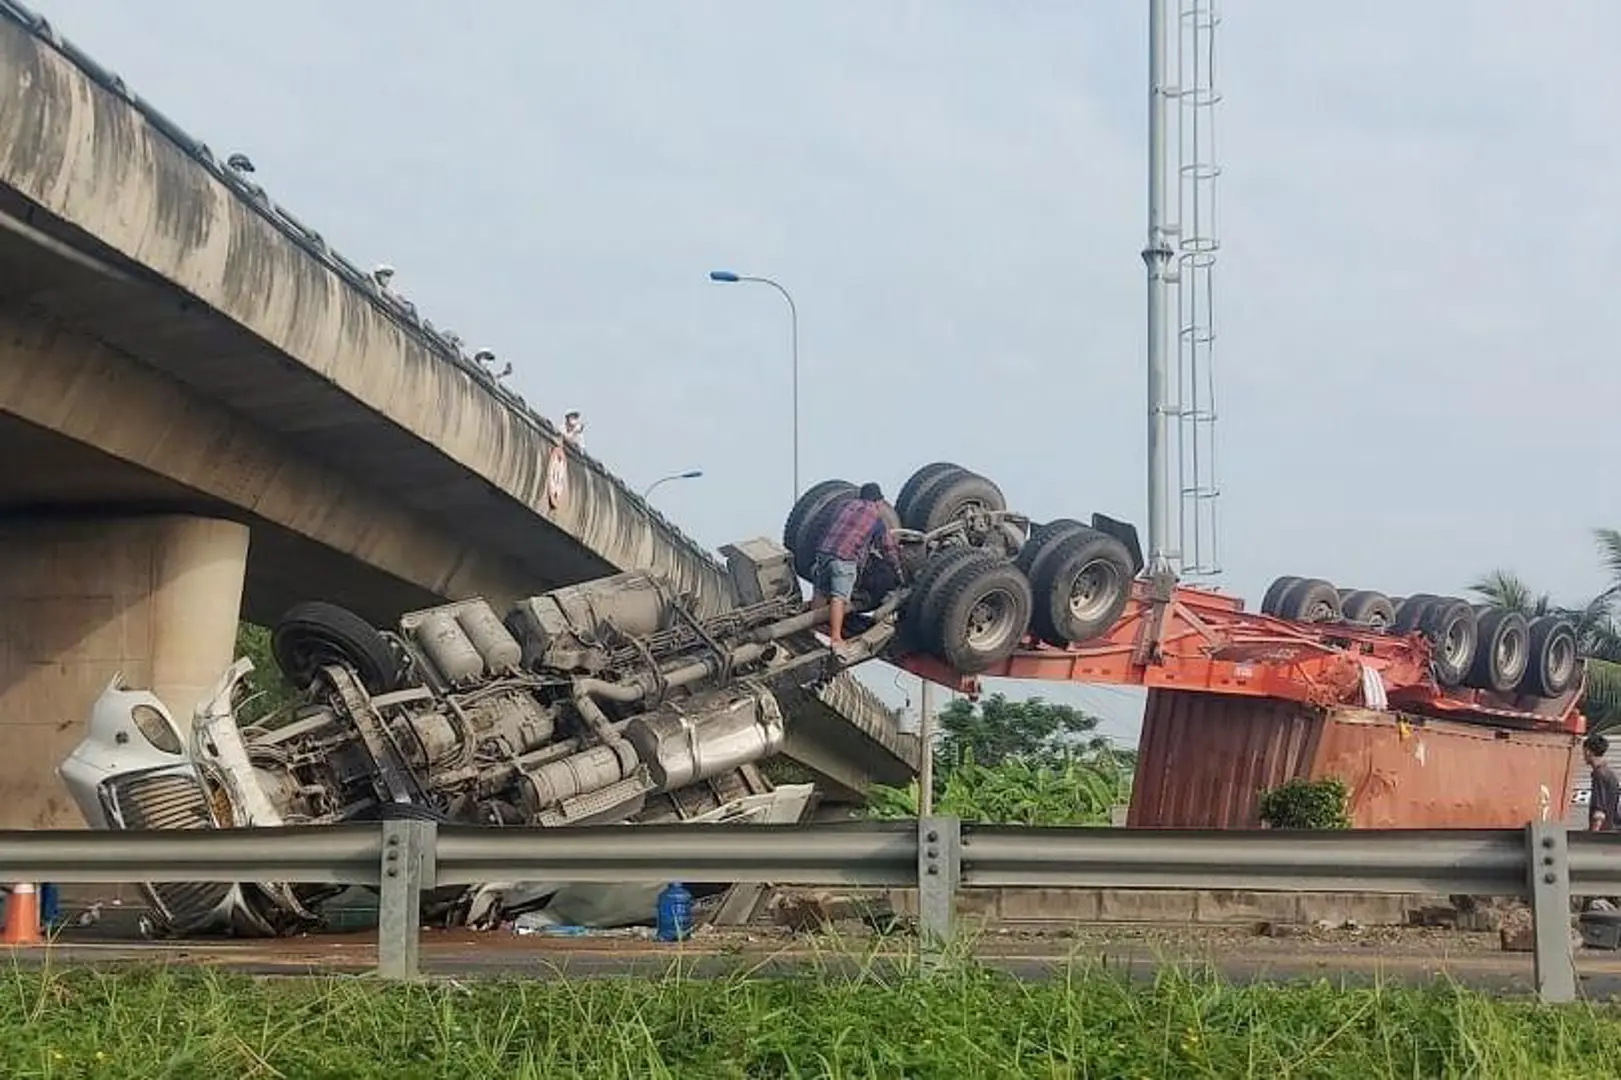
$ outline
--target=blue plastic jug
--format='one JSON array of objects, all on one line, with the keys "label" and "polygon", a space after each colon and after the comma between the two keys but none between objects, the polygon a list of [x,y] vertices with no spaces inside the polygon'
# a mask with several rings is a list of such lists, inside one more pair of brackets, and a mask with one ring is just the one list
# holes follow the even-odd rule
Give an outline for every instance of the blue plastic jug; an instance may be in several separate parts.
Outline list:
[{"label": "blue plastic jug", "polygon": [[692,930],[692,894],[679,882],[672,882],[661,891],[657,899],[657,938],[662,941],[679,941],[690,937]]}]

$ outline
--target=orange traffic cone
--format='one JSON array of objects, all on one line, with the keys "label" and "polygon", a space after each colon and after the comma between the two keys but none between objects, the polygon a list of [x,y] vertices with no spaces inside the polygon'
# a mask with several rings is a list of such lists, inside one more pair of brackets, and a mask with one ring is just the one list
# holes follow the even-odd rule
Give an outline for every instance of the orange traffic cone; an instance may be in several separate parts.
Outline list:
[{"label": "orange traffic cone", "polygon": [[39,944],[42,940],[38,894],[34,883],[22,883],[14,886],[5,904],[4,930],[0,930],[0,944],[11,946]]}]

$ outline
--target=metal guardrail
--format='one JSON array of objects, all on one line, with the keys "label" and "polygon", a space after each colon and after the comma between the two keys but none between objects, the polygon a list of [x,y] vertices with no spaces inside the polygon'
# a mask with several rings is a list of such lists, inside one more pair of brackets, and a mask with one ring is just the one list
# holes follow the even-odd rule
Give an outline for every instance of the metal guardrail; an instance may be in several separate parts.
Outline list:
[{"label": "metal guardrail", "polygon": [[500,829],[406,821],[330,827],[179,831],[0,831],[0,881],[79,883],[214,881],[357,884],[379,888],[379,972],[384,978],[412,978],[418,973],[420,893],[437,886],[521,880],[622,882],[717,881],[918,888],[922,947],[936,952],[951,935],[953,899],[959,886],[1023,886],[1466,894],[1527,897],[1534,911],[1534,979],[1543,1001],[1571,1001],[1578,992],[1571,944],[1570,897],[1621,895],[1621,835],[1570,832],[1561,824],[1532,825],[1523,830],[1367,830],[1330,832],[986,827],[960,824],[954,817],[918,821],[811,826],[607,826],[560,829]]}]

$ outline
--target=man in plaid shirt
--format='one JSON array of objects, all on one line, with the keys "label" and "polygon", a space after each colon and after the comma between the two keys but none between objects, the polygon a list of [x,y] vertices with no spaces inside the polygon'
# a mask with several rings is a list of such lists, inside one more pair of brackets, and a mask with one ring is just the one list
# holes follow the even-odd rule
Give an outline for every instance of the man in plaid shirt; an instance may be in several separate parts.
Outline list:
[{"label": "man in plaid shirt", "polygon": [[814,603],[831,603],[829,638],[836,655],[842,655],[844,649],[843,624],[850,598],[862,568],[876,546],[900,576],[901,563],[895,539],[880,512],[883,495],[879,484],[868,482],[862,486],[856,498],[848,500],[838,510],[819,543],[813,573]]}]

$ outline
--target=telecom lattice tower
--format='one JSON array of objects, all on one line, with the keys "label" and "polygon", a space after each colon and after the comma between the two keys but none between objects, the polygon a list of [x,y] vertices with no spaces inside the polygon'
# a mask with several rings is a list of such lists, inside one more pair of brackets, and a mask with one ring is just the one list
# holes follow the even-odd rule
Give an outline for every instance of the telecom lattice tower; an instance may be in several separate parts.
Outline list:
[{"label": "telecom lattice tower", "polygon": [[1217,229],[1216,107],[1222,99],[1215,87],[1215,31],[1221,19],[1214,0],[1176,0],[1176,20],[1170,21],[1171,0],[1150,0],[1149,244],[1142,254],[1148,269],[1149,514],[1147,534],[1151,567],[1196,578],[1220,574],[1215,379],[1214,271],[1220,246]]}]

